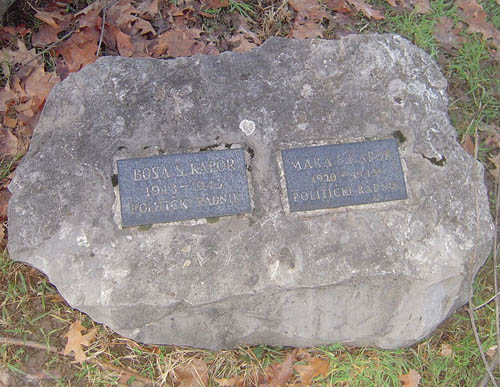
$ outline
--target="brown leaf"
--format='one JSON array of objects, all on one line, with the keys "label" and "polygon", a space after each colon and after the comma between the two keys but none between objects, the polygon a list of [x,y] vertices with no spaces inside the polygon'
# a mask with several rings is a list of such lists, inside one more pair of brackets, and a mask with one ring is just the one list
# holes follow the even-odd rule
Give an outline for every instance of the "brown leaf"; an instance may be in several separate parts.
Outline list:
[{"label": "brown leaf", "polygon": [[296,39],[306,39],[319,38],[323,37],[324,27],[317,22],[312,20],[309,20],[302,24],[295,25],[291,31],[290,36]]},{"label": "brown leaf", "polygon": [[348,4],[346,0],[325,0],[325,5],[330,9],[336,12],[346,13],[350,13],[351,9]]},{"label": "brown leaf", "polygon": [[444,357],[452,357],[453,355],[453,350],[451,345],[449,344],[442,344],[441,347],[440,355]]},{"label": "brown leaf", "polygon": [[68,355],[70,352],[74,352],[75,360],[81,363],[86,360],[87,356],[82,348],[82,346],[88,347],[95,338],[98,328],[94,328],[84,335],[81,334],[85,329],[77,319],[70,327],[68,331],[65,336],[68,340],[64,350],[64,355]]},{"label": "brown leaf", "polygon": [[35,15],[36,18],[42,21],[56,29],[60,27],[56,21],[57,20],[60,22],[65,20],[65,16],[63,15],[59,12],[52,12],[38,11]]},{"label": "brown leaf", "polygon": [[141,6],[139,9],[140,13],[141,16],[145,17],[149,20],[153,19],[159,11],[159,0],[151,0],[149,1],[145,1]]},{"label": "brown leaf", "polygon": [[8,128],[4,127],[0,127],[0,154],[4,157],[13,157],[17,155],[18,151],[18,139]]},{"label": "brown leaf", "polygon": [[432,12],[431,6],[430,5],[429,0],[416,0],[414,6],[416,13],[421,14],[428,14]]},{"label": "brown leaf", "polygon": [[244,378],[240,376],[235,376],[233,377],[228,379],[224,378],[218,379],[219,378],[214,378],[214,379],[218,384],[221,387],[236,387],[243,386],[245,382]]},{"label": "brown leaf", "polygon": [[152,47],[153,55],[157,57],[162,55],[167,51],[168,55],[172,57],[187,56],[193,55],[202,51],[204,44],[199,40],[201,32],[202,31],[191,27],[191,29],[176,29],[167,31],[157,37]]},{"label": "brown leaf", "polygon": [[376,20],[380,20],[384,19],[384,17],[383,12],[380,11],[373,8],[369,5],[360,0],[347,0],[348,2],[356,8],[356,10],[362,13],[368,18],[374,19]]},{"label": "brown leaf", "polygon": [[386,0],[386,1],[389,5],[393,7],[397,7],[397,5],[396,0]]},{"label": "brown leaf", "polygon": [[303,19],[313,20],[320,21],[328,15],[325,12],[321,7],[321,4],[316,0],[289,0],[288,2],[291,7],[298,13],[298,18]]},{"label": "brown leaf", "polygon": [[263,383],[259,383],[259,387],[281,387],[285,385],[293,374],[293,364],[296,360],[297,348],[291,352],[288,353],[283,363],[281,364],[273,364],[267,367],[265,371],[265,378]]},{"label": "brown leaf", "polygon": [[179,387],[203,387],[208,386],[208,367],[206,363],[202,360],[194,358],[189,364],[176,368],[175,373],[176,374],[175,385]]},{"label": "brown leaf", "polygon": [[2,189],[4,190],[0,190],[0,222],[5,222],[7,219],[7,214],[8,204],[9,200],[12,195],[7,189]]},{"label": "brown leaf", "polygon": [[49,25],[45,24],[40,26],[39,30],[33,34],[32,41],[32,45],[35,47],[44,47],[48,45],[57,41],[58,39],[58,33],[63,30],[60,28],[55,28]]},{"label": "brown leaf", "polygon": [[421,377],[418,372],[412,369],[410,369],[408,374],[401,375],[399,378],[403,384],[403,387],[418,387]]},{"label": "brown leaf", "polygon": [[295,365],[294,368],[299,375],[303,384],[310,385],[315,377],[322,375],[325,377],[328,373],[329,367],[329,361],[325,359],[317,358],[312,358],[308,365]]},{"label": "brown leaf", "polygon": [[464,149],[467,153],[473,157],[475,156],[475,147],[474,142],[469,134],[466,133],[464,136],[461,144]]},{"label": "brown leaf", "polygon": [[480,4],[477,3],[476,0],[460,0],[457,2],[460,10],[459,14],[464,22],[468,24],[468,33],[481,33],[484,39],[492,39],[493,44],[498,48],[500,48],[500,32],[495,27],[495,26],[487,21],[487,15]]},{"label": "brown leaf", "polygon": [[37,66],[26,80],[25,83],[25,90],[28,95],[32,97],[37,96],[42,101],[41,103],[43,104],[47,98],[51,90],[56,84],[60,82],[60,78],[54,73],[46,73],[42,66]]},{"label": "brown leaf", "polygon": [[436,39],[445,50],[449,52],[453,51],[453,49],[457,49],[464,43],[464,38],[460,34],[460,27],[454,27],[454,23],[452,19],[448,17],[444,16],[439,18],[434,28],[434,36]]},{"label": "brown leaf", "polygon": [[233,35],[229,41],[233,44],[235,48],[231,51],[242,53],[254,48],[258,46],[255,43],[251,42],[247,39],[243,33],[239,32],[240,33],[233,34]]},{"label": "brown leaf", "polygon": [[229,0],[206,0],[204,1],[202,0],[203,6],[203,8],[208,9],[217,9],[221,8],[228,7],[230,4]]}]

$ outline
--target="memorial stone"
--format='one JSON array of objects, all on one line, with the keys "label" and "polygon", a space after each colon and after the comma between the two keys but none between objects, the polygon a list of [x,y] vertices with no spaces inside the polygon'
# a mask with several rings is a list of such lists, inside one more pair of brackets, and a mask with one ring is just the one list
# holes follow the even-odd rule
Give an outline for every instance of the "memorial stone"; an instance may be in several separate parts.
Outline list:
[{"label": "memorial stone", "polygon": [[68,303],[123,335],[145,343],[185,345],[215,349],[251,344],[307,346],[336,342],[392,348],[413,344],[426,336],[467,300],[468,284],[488,256],[494,234],[481,165],[462,150],[447,115],[446,81],[428,54],[397,35],[351,35],[337,41],[269,39],[262,46],[244,54],[232,53],[167,60],[103,57],[57,85],[49,97],[27,153],[8,188],[14,193],[9,205],[9,253],[14,260],[25,262],[45,272]]}]

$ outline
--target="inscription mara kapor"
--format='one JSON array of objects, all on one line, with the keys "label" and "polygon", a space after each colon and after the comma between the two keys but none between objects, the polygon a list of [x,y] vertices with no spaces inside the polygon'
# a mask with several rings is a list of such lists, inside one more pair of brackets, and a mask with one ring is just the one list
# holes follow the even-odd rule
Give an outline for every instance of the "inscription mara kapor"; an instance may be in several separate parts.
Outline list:
[{"label": "inscription mara kapor", "polygon": [[117,163],[122,219],[122,226],[132,226],[230,215],[246,213],[251,211],[244,153],[243,149],[223,150],[120,160]]},{"label": "inscription mara kapor", "polygon": [[291,212],[305,211],[379,202],[406,199],[407,193],[397,142],[394,138],[374,141],[286,149],[281,151],[286,187],[289,208]]}]

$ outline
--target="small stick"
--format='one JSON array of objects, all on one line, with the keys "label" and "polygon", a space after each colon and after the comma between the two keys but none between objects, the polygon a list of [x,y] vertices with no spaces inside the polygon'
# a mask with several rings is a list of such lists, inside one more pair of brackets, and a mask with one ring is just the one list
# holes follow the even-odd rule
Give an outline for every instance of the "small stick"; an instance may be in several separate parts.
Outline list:
[{"label": "small stick", "polygon": [[38,58],[56,46],[70,36],[75,31],[73,30],[72,30],[66,34],[53,43],[48,46],[44,50],[37,54],[37,55],[27,62],[23,64],[22,65],[22,66],[26,66],[31,63]]},{"label": "small stick", "polygon": [[107,8],[105,6],[102,11],[102,20],[100,36],[98,44],[98,48],[96,54],[96,56],[99,56],[103,39],[104,31],[105,27],[106,11]]},{"label": "small stick", "polygon": [[50,352],[59,354],[64,355],[62,351],[60,351],[55,348],[36,342],[28,340],[24,340],[15,338],[4,337],[0,337],[0,344],[14,345],[19,346],[24,346],[32,348],[40,349],[49,351]]},{"label": "small stick", "polygon": [[[480,309],[488,304],[492,301],[496,299],[500,294],[500,292],[497,293],[489,299],[480,305],[475,307],[474,310],[475,311],[479,309]],[[496,268],[496,265],[495,266]]]}]

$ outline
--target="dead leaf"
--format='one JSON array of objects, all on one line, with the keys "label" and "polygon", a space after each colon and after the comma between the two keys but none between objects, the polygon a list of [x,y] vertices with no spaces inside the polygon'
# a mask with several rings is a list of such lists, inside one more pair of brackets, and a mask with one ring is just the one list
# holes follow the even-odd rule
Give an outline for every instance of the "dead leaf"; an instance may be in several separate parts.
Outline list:
[{"label": "dead leaf", "polygon": [[454,23],[452,19],[448,17],[444,16],[439,18],[434,28],[434,36],[438,42],[447,52],[451,52],[454,49],[458,49],[464,42],[464,38],[460,34],[461,27],[454,27]]},{"label": "dead leaf", "polygon": [[46,73],[42,66],[37,66],[26,80],[25,83],[25,90],[27,94],[31,97],[39,97],[43,104],[47,98],[51,90],[56,84],[60,82],[60,78],[54,73]]},{"label": "dead leaf", "polygon": [[317,358],[312,358],[308,365],[295,365],[294,367],[295,371],[299,374],[302,383],[306,385],[310,385],[315,377],[322,375],[325,377],[328,373],[329,367],[329,361],[325,359]]},{"label": "dead leaf", "polygon": [[8,204],[9,200],[12,195],[7,189],[2,189],[4,190],[0,190],[0,222],[5,222],[7,219],[7,214]]},{"label": "dead leaf", "polygon": [[292,25],[292,26],[289,36],[298,39],[303,39],[323,37],[324,28],[321,24],[322,20],[330,15],[328,13],[317,0],[289,0],[289,4],[297,13]]},{"label": "dead leaf", "polygon": [[153,56],[158,57],[167,52],[170,57],[188,56],[203,52],[204,44],[199,40],[201,32],[199,29],[192,28],[190,29],[176,29],[167,31],[157,37],[152,46]]},{"label": "dead leaf", "polygon": [[417,13],[420,14],[428,14],[432,12],[431,6],[430,5],[429,0],[416,0],[414,4],[414,8]]},{"label": "dead leaf", "polygon": [[475,157],[475,145],[473,141],[471,136],[467,133],[464,136],[461,144],[464,149],[470,156]]},{"label": "dead leaf", "polygon": [[346,0],[325,0],[325,5],[330,9],[336,12],[345,13],[350,13],[351,9],[348,4]]},{"label": "dead leaf", "polygon": [[453,350],[451,345],[449,344],[442,344],[441,346],[441,350],[440,352],[441,356],[446,357],[452,357],[453,355]]},{"label": "dead leaf", "polygon": [[58,30],[59,26],[56,20],[60,21],[65,21],[66,17],[59,12],[52,12],[38,11],[35,15],[36,18],[44,22],[54,28]]},{"label": "dead leaf", "polygon": [[82,348],[82,346],[88,347],[95,338],[97,333],[98,328],[96,327],[92,329],[86,334],[82,336],[82,331],[87,330],[81,325],[80,321],[76,320],[70,327],[68,331],[65,336],[68,340],[64,350],[64,355],[68,355],[70,352],[74,352],[75,360],[81,363],[86,360],[87,356]]},{"label": "dead leaf", "polygon": [[263,382],[258,384],[261,387],[281,387],[285,385],[293,374],[293,365],[296,360],[297,348],[291,352],[288,353],[283,363],[281,364],[272,364],[266,368]]},{"label": "dead leaf", "polygon": [[477,3],[476,0],[459,0],[457,3],[460,10],[459,14],[464,22],[468,24],[467,32],[472,33],[481,33],[484,39],[491,39],[496,48],[500,48],[500,32],[495,27],[495,26],[487,21],[487,15],[480,4]]},{"label": "dead leaf", "polygon": [[386,0],[387,3],[393,7],[397,7],[397,5],[396,0]]},{"label": "dead leaf", "polygon": [[149,0],[151,1],[146,1],[143,3],[139,9],[140,13],[141,16],[145,17],[149,20],[153,19],[158,13],[159,11],[159,0]]},{"label": "dead leaf", "polygon": [[494,357],[496,355],[497,345],[494,345],[492,346],[487,350],[486,354],[490,359]]},{"label": "dead leaf", "polygon": [[403,384],[403,387],[418,387],[421,377],[418,372],[412,369],[410,369],[408,374],[401,375],[399,378]]},{"label": "dead leaf", "polygon": [[208,386],[208,367],[206,363],[202,360],[194,358],[190,363],[184,366],[181,366],[175,369],[176,378],[175,381],[175,385],[179,387],[203,387]]},{"label": "dead leaf", "polygon": [[206,0],[204,1],[202,0],[203,8],[206,9],[217,9],[221,8],[228,7],[230,4],[229,0]]},{"label": "dead leaf", "polygon": [[370,18],[376,20],[380,20],[384,19],[384,17],[383,12],[380,11],[373,8],[369,5],[360,0],[347,0],[348,2],[356,8],[356,10],[362,13],[368,18]]},{"label": "dead leaf", "polygon": [[0,127],[0,154],[4,157],[13,157],[17,155],[18,151],[18,139],[8,128],[4,127]]},{"label": "dead leaf", "polygon": [[214,379],[218,384],[221,387],[236,387],[243,386],[245,382],[245,379],[240,376],[235,376],[233,377],[228,379],[224,378],[218,379],[219,378],[214,378]]}]

